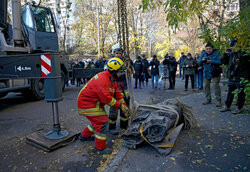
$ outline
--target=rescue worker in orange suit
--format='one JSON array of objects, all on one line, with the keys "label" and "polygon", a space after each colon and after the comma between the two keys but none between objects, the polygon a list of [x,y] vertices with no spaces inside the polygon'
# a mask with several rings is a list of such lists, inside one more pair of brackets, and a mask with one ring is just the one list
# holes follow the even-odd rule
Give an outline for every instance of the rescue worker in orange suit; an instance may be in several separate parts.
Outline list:
[{"label": "rescue worker in orange suit", "polygon": [[93,134],[95,134],[95,152],[99,151],[102,154],[110,154],[111,150],[108,148],[106,148],[106,133],[108,130],[108,126],[109,118],[104,109],[104,105],[106,104],[113,108],[121,109],[123,113],[127,116],[128,112],[128,108],[119,89],[118,89],[116,80],[120,77],[122,73],[126,68],[123,62],[120,58],[111,58],[107,64],[107,70],[96,75],[83,87],[78,96],[77,105],[78,103],[78,111],[79,115],[85,116],[92,124],[84,128],[79,136],[79,140],[84,141],[90,139]]},{"label": "rescue worker in orange suit", "polygon": [[[124,72],[117,80],[117,84],[119,89],[122,94],[127,105],[129,106],[129,93],[127,89],[127,87],[126,76]],[[119,133],[117,129],[116,131],[116,123],[118,115],[118,109],[116,109],[112,107],[110,107],[109,114],[109,120],[110,118],[109,125],[109,132],[114,135],[120,134]],[[119,43],[118,43],[112,46],[112,55],[121,59],[122,57],[122,50],[120,47]],[[128,123],[128,118],[121,110],[120,113],[120,128],[125,129],[127,129]],[[127,64],[127,59],[126,62]]]}]

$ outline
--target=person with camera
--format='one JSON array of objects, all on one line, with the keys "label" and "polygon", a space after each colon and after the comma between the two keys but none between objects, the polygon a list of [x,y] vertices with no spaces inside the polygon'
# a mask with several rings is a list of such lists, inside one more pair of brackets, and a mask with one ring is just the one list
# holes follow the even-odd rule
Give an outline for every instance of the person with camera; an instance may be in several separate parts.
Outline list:
[{"label": "person with camera", "polygon": [[232,110],[230,108],[234,98],[233,90],[239,89],[237,102],[236,107],[236,109],[231,113],[236,114],[238,114],[242,112],[242,107],[244,106],[245,100],[245,95],[244,88],[246,83],[241,82],[241,77],[242,79],[250,81],[250,70],[249,65],[250,67],[249,56],[245,52],[239,51],[238,52],[234,52],[227,56],[224,56],[221,60],[223,64],[228,65],[227,70],[227,75],[229,79],[228,82],[228,88],[227,97],[225,103],[225,107],[220,110],[220,112],[224,112]]},{"label": "person with camera", "polygon": [[191,53],[189,53],[187,54],[187,58],[184,62],[183,65],[184,69],[185,81],[185,90],[183,91],[187,91],[188,89],[188,82],[190,76],[191,81],[191,85],[193,92],[194,90],[194,81],[195,69],[197,65],[196,60],[193,59]]},{"label": "person with camera", "polygon": [[220,107],[222,106],[221,101],[221,90],[219,85],[220,81],[220,76],[222,71],[220,67],[221,63],[220,59],[221,59],[221,53],[213,49],[213,47],[211,43],[207,43],[205,47],[206,49],[202,51],[202,52],[198,60],[198,64],[203,66],[204,83],[205,87],[205,94],[206,100],[207,101],[203,102],[203,105],[211,104],[211,100],[212,100],[211,96],[211,92],[210,88],[211,80],[213,80],[214,84],[215,93],[216,99],[217,102],[216,107]]},{"label": "person with camera", "polygon": [[159,60],[158,60],[156,55],[153,55],[153,59],[150,63],[149,66],[151,66],[151,72],[152,84],[152,88],[156,88],[158,87],[159,71],[159,67],[160,63]]}]

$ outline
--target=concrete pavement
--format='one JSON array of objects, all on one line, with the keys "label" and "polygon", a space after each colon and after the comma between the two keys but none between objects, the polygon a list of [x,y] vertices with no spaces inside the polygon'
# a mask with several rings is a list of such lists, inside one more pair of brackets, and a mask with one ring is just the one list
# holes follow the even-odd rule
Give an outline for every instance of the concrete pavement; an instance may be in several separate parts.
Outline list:
[{"label": "concrete pavement", "polygon": [[[250,167],[250,132],[249,128],[250,124],[249,115],[244,114],[232,115],[231,112],[227,112],[223,113],[219,112],[219,108],[215,107],[216,102],[214,96],[212,104],[206,105],[202,105],[204,98],[204,93],[200,91],[198,92],[194,92],[190,91],[186,92],[183,91],[184,85],[184,81],[177,79],[176,89],[174,91],[170,90],[165,92],[153,90],[153,94],[158,97],[159,93],[163,97],[169,98],[180,97],[181,101],[191,106],[192,106],[198,120],[198,128],[187,131],[182,131],[172,152],[169,156],[165,157],[161,156],[154,148],[146,144],[135,150],[129,150],[118,168],[117,166],[116,171],[125,172],[136,171],[140,172],[147,171],[191,171],[249,171]],[[223,101],[226,97],[226,88],[221,83],[222,89]],[[138,99],[139,103],[144,103],[142,99]]]}]

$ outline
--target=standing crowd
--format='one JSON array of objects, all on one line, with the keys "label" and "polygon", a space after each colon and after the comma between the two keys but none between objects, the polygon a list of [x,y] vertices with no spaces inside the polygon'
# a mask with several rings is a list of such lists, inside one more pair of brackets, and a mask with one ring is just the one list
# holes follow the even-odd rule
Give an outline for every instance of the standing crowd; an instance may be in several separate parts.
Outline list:
[{"label": "standing crowd", "polygon": [[[113,57],[106,61],[99,57],[95,63],[91,63],[97,68],[104,68],[104,71],[97,74],[82,88],[78,96],[77,102],[79,115],[85,116],[89,120],[91,124],[85,127],[79,135],[79,140],[84,141],[94,138],[95,142],[95,151],[105,154],[111,153],[111,149],[106,147],[106,141],[107,137],[105,133],[109,132],[114,135],[120,133],[117,129],[117,119],[120,119],[120,128],[127,129],[130,112],[129,107],[130,97],[127,86],[126,76],[124,71],[127,70],[134,74],[135,82],[135,89],[140,88],[143,86],[148,86],[149,77],[151,77],[153,89],[160,88],[160,83],[164,81],[164,88],[166,87],[165,83],[167,78],[169,79],[169,90],[175,90],[176,71],[179,64],[179,76],[185,81],[184,90],[187,91],[190,77],[192,91],[196,88],[203,89],[204,82],[205,101],[201,104],[206,105],[211,104],[212,100],[210,86],[213,81],[216,99],[216,107],[222,107],[220,80],[222,71],[221,64],[228,65],[227,70],[229,80],[227,96],[224,107],[219,111],[224,112],[229,111],[234,97],[233,91],[238,88],[239,91],[236,108],[232,113],[236,114],[241,112],[245,101],[245,95],[244,88],[247,83],[241,82],[242,78],[249,81],[250,80],[249,57],[246,52],[238,51],[231,52],[228,48],[223,56],[215,49],[211,43],[207,43],[204,50],[200,54],[195,54],[194,59],[191,53],[187,53],[187,57],[183,52],[178,60],[171,54],[166,54],[161,63],[155,54],[150,62],[145,55],[137,56],[134,62],[126,55],[122,59],[122,50],[117,43],[112,48],[112,53]],[[104,105],[110,106],[109,114],[104,109]],[[120,115],[117,114],[120,110]],[[93,135],[96,137],[91,137]]]}]

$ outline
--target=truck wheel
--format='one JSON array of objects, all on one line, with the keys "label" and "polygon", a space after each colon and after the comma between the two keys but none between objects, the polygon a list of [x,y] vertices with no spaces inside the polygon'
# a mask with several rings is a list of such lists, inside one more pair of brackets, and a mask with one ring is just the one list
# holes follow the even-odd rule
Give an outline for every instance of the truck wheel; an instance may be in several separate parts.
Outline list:
[{"label": "truck wheel", "polygon": [[8,93],[0,93],[0,98],[1,98],[5,97]]},{"label": "truck wheel", "polygon": [[62,86],[61,84],[62,92],[63,92],[65,88],[66,82],[66,78],[64,72],[61,72],[61,82]]},{"label": "truck wheel", "polygon": [[45,95],[44,94],[44,79],[32,79],[31,82],[31,87],[32,95],[36,100],[40,100],[44,99]]}]

